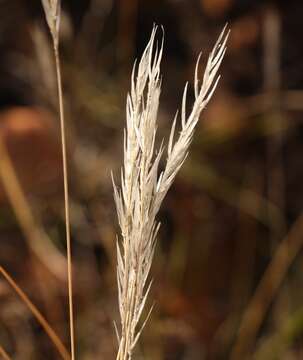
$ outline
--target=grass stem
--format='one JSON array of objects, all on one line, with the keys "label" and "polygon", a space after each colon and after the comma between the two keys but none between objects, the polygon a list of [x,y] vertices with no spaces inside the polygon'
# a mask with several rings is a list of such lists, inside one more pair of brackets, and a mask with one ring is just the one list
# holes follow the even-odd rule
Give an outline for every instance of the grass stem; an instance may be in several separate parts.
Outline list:
[{"label": "grass stem", "polygon": [[63,100],[62,81],[60,59],[59,53],[59,49],[58,45],[54,41],[54,50],[56,66],[57,82],[58,91],[59,109],[61,132],[62,155],[63,169],[64,193],[65,215],[66,240],[67,250],[68,283],[69,312],[70,328],[71,356],[72,360],[76,359],[75,358],[74,333],[73,299],[73,292],[72,269],[71,239],[70,234],[70,224],[69,201],[68,176],[67,165],[66,137],[65,132],[65,124],[64,109]]}]

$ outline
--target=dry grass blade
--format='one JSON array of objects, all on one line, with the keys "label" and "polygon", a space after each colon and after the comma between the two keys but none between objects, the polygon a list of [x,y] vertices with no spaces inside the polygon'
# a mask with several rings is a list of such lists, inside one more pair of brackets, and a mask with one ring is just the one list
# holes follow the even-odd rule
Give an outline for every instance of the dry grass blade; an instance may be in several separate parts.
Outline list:
[{"label": "dry grass blade", "polygon": [[202,111],[209,101],[217,85],[219,79],[217,73],[225,53],[228,34],[225,27],[208,59],[202,83],[199,88],[197,65],[195,80],[195,100],[192,111],[187,117],[186,112],[187,84],[185,88],[182,102],[181,121],[181,131],[176,141],[174,137],[177,115],[173,123],[168,144],[168,153],[165,169],[159,175],[159,164],[163,151],[163,142],[156,153],[155,146],[159,100],[161,89],[160,66],[163,48],[163,41],[160,46],[155,45],[156,27],[154,27],[148,44],[138,64],[134,66],[131,83],[131,89],[127,99],[127,114],[124,144],[124,165],[121,174],[121,190],[119,190],[113,181],[115,199],[119,223],[122,237],[121,246],[117,245],[117,269],[119,304],[121,323],[121,333],[118,337],[120,340],[117,360],[130,360],[135,346],[142,330],[138,326],[149,292],[151,284],[147,281],[152,262],[159,225],[155,219],[163,200],[178,172],[186,158],[196,125]]},{"label": "dry grass blade", "polygon": [[65,122],[63,98],[62,81],[59,48],[59,33],[60,19],[61,5],[60,0],[42,0],[43,5],[46,17],[53,39],[55,61],[56,63],[57,85],[58,92],[59,110],[61,133],[62,155],[63,168],[64,188],[65,217],[66,233],[67,254],[68,276],[68,286],[69,308],[70,332],[71,352],[72,360],[76,359],[75,358],[74,322],[73,307],[73,293],[72,270],[72,259],[71,248],[70,227],[69,200],[68,178],[67,161],[66,139],[65,130]]},{"label": "dry grass blade", "polygon": [[0,346],[0,357],[1,355],[3,359],[6,360],[12,360],[11,358],[1,345]]},{"label": "dry grass blade", "polygon": [[261,326],[268,309],[281,285],[290,266],[302,248],[303,244],[303,239],[302,235],[303,231],[303,214],[301,214],[292,227],[287,235],[279,245],[253,296],[244,313],[239,329],[236,341],[231,353],[230,360],[239,360],[245,358],[250,351],[256,336]]},{"label": "dry grass blade", "polygon": [[1,265],[0,267],[0,272],[4,277],[10,285],[19,296],[23,302],[24,302],[35,317],[39,323],[43,328],[57,349],[61,356],[65,360],[69,360],[71,359],[69,354],[65,347],[58,336],[41,313],[31,301],[18,285],[12,278],[4,269]]},{"label": "dry grass blade", "polygon": [[17,176],[2,136],[0,136],[0,178],[19,225],[27,241],[30,248],[50,271],[54,275],[58,278],[63,281],[64,271],[66,264],[64,256],[60,254],[50,240],[47,234],[37,221],[36,221],[21,185]]}]

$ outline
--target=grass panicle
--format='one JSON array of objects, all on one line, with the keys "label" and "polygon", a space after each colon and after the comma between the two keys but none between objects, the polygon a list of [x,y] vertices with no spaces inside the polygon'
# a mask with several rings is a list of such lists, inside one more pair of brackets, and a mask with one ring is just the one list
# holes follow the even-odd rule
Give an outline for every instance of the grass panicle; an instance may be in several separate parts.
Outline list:
[{"label": "grass panicle", "polygon": [[157,126],[157,119],[161,86],[160,66],[163,50],[163,41],[159,46],[155,40],[157,27],[154,27],[149,41],[138,64],[134,65],[131,80],[131,90],[127,97],[126,116],[126,127],[124,137],[124,163],[121,173],[121,189],[118,188],[113,179],[114,195],[121,233],[121,243],[117,241],[117,274],[120,318],[121,322],[121,330],[117,332],[119,344],[116,360],[132,360],[132,354],[146,321],[139,328],[139,324],[151,287],[151,283],[148,279],[154,253],[159,224],[155,219],[163,200],[187,156],[194,132],[201,113],[213,95],[219,80],[218,71],[224,56],[229,32],[224,28],[209,56],[201,85],[198,78],[200,55],[197,62],[194,85],[195,91],[195,99],[191,112],[187,115],[186,109],[187,89],[187,83],[184,90],[181,111],[181,131],[175,140],[175,131],[178,114],[173,122],[167,147],[167,157],[164,170],[159,173],[159,164],[164,151],[164,140],[158,150],[155,149]]}]

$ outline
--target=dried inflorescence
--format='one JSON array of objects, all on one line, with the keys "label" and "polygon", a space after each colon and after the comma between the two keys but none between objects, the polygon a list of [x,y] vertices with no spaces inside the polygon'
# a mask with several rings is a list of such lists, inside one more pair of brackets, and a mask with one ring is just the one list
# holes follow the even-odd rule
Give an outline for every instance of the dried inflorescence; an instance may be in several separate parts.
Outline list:
[{"label": "dried inflorescence", "polygon": [[159,47],[155,45],[156,27],[154,27],[151,37],[138,65],[134,67],[132,75],[131,90],[127,98],[127,119],[124,137],[124,164],[121,173],[121,190],[114,184],[114,194],[122,238],[121,245],[117,241],[117,270],[119,301],[119,308],[121,320],[121,332],[117,331],[119,346],[117,360],[130,360],[135,346],[139,338],[146,321],[138,329],[138,324],[151,287],[151,282],[147,282],[155,247],[156,237],[159,227],[156,217],[162,202],[167,192],[186,158],[196,125],[202,111],[208,103],[216,87],[219,80],[217,73],[225,53],[228,34],[224,28],[209,56],[201,86],[198,78],[199,56],[196,67],[194,88],[195,92],[195,100],[190,115],[186,115],[187,83],[184,89],[181,116],[181,130],[176,140],[174,140],[176,123],[178,115],[174,119],[167,147],[167,157],[164,170],[159,174],[159,163],[164,150],[163,141],[157,152],[155,148],[155,144],[157,125],[157,118],[161,86],[160,65],[162,56],[163,44]]},{"label": "dried inflorescence", "polygon": [[59,41],[59,28],[60,22],[61,4],[61,0],[42,0],[42,3],[44,10],[47,22],[54,41],[55,46],[57,46]]}]

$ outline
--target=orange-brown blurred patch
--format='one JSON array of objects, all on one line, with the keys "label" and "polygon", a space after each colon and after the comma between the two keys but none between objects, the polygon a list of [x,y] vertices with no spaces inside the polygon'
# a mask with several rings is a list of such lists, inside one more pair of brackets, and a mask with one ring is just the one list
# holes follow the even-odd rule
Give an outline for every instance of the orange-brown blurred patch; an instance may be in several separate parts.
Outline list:
[{"label": "orange-brown blurred patch", "polygon": [[246,120],[246,114],[247,112],[240,100],[227,94],[223,93],[218,93],[215,101],[211,102],[207,109],[207,113],[204,118],[204,130],[206,130],[215,136],[225,137],[232,137],[237,135],[247,128],[249,124]]},{"label": "orange-brown blurred patch", "polygon": [[234,2],[234,0],[201,0],[201,4],[202,8],[208,16],[215,17],[221,16],[226,13],[226,11],[230,9]]},{"label": "orange-brown blurred patch", "polygon": [[209,344],[213,337],[219,325],[223,320],[223,315],[222,311],[214,305],[213,299],[207,293],[196,298],[190,297],[185,294],[170,287],[166,287],[165,291],[161,291],[161,294],[158,299],[162,310],[167,316],[183,320],[189,324],[204,344]]},{"label": "orange-brown blurred patch", "polygon": [[[57,132],[55,126],[55,120],[49,112],[38,108],[30,107],[15,107],[0,113],[0,136],[2,136],[7,148],[18,177],[24,190],[36,194],[50,194],[60,189],[62,176],[61,165],[61,150]],[[5,196],[2,185],[0,188],[0,201],[4,201]]]},{"label": "orange-brown blurred patch", "polygon": [[250,16],[245,16],[239,19],[232,23],[231,28],[231,32],[229,42],[229,46],[228,46],[231,51],[236,50],[243,47],[250,46],[256,43],[259,37],[260,33],[260,25],[257,17],[253,15],[248,15]]}]

